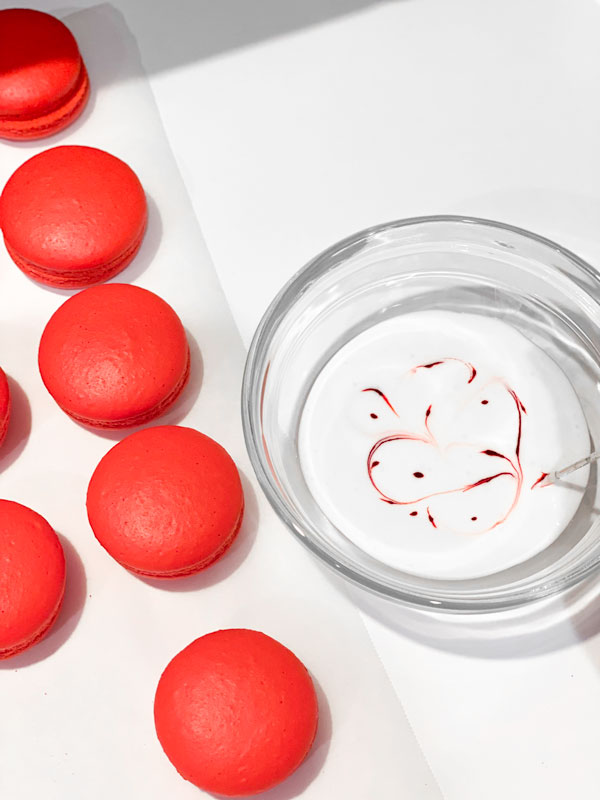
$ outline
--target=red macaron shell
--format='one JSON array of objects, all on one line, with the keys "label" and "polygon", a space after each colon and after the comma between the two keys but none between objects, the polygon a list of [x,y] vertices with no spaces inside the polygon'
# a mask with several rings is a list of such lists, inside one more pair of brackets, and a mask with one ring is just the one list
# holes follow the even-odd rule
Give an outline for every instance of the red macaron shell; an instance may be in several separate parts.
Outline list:
[{"label": "red macaron shell", "polygon": [[66,571],[64,553],[58,537],[45,519],[27,507],[8,500],[0,500],[0,659],[11,657],[33,645],[45,635],[58,615],[64,592]]},{"label": "red macaron shell", "polygon": [[131,168],[121,160],[102,150],[90,147],[69,145],[49,149],[29,159],[16,170],[8,181],[0,198],[0,223],[8,253],[20,269],[39,282],[61,288],[80,288],[104,281],[120,272],[134,257],[141,244],[147,223],[147,205],[144,191],[139,180]]},{"label": "red macaron shell", "polygon": [[164,751],[182,777],[206,791],[228,796],[247,796],[270,789],[288,777],[304,760],[315,737],[318,721],[318,703],[313,683],[304,665],[289,649],[265,634],[251,630],[232,629],[214,632],[196,640],[174,657],[161,676],[155,696],[154,715],[157,734]]},{"label": "red macaron shell", "polygon": [[10,417],[11,401],[9,386],[6,376],[2,369],[0,367],[0,445],[1,445],[6,436]]},{"label": "red macaron shell", "polygon": [[57,18],[39,11],[18,8],[0,10],[0,137],[17,140],[39,138],[53,134],[70,124],[82,112],[89,94],[89,80],[76,41],[66,26]]},{"label": "red macaron shell", "polygon": [[244,499],[238,470],[227,451],[211,438],[191,428],[176,426],[159,426],[133,433],[112,448],[101,460],[91,478],[87,496],[88,517],[95,536],[110,555],[126,568],[141,575],[160,578],[182,577],[200,571],[221,556],[232,542],[239,529],[243,513]]},{"label": "red macaron shell", "polygon": [[87,425],[104,428],[118,428],[141,424],[163,413],[179,396],[188,378],[190,358],[185,331],[179,317],[167,303],[155,294],[139,287],[123,284],[106,284],[84,290],[65,301],[49,320],[41,338],[39,350],[39,368],[45,386],[61,408],[74,419]]}]

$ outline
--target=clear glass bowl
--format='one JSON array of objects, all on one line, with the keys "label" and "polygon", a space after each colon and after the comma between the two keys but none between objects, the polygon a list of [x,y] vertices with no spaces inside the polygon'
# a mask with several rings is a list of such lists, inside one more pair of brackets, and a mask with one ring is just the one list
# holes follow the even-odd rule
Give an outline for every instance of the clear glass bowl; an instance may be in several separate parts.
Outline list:
[{"label": "clear glass bowl", "polygon": [[566,373],[579,396],[587,420],[592,449],[600,442],[600,278],[588,264],[553,242],[512,226],[475,218],[438,216],[403,220],[371,228],[350,237],[323,252],[293,277],[271,304],[258,327],[248,355],[242,390],[242,415],[247,448],[258,479],[273,508],[290,530],[323,562],[348,579],[372,591],[412,605],[457,611],[483,612],[517,606],[562,591],[596,572],[600,566],[600,536],[597,471],[593,466],[583,501],[573,520],[553,544],[534,557],[514,567],[483,578],[459,581],[425,579],[388,567],[360,550],[324,516],[305,483],[298,456],[297,437],[303,406],[315,378],[334,353],[359,333],[388,317],[424,309],[458,310],[494,316],[511,324],[550,355]]}]

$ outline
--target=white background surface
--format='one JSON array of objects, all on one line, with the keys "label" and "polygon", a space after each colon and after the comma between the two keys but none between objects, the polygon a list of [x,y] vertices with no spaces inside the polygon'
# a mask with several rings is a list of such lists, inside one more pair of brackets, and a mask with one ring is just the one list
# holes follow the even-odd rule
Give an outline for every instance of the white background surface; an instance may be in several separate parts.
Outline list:
[{"label": "white background surface", "polygon": [[[513,222],[555,239],[600,265],[600,54],[600,4],[594,0],[179,0],[158,3],[122,0],[116,4],[137,40],[166,129],[214,263],[243,338],[247,344],[263,310],[281,284],[319,250],[359,228],[393,218],[440,212],[467,213]],[[600,775],[597,744],[600,727],[600,609],[579,595],[571,613],[561,612],[562,601],[519,620],[435,620],[389,607],[352,592],[365,614],[373,638],[446,800],[499,800],[504,797],[597,800]],[[426,795],[397,793],[417,800]],[[49,10],[57,5],[32,3]]]}]

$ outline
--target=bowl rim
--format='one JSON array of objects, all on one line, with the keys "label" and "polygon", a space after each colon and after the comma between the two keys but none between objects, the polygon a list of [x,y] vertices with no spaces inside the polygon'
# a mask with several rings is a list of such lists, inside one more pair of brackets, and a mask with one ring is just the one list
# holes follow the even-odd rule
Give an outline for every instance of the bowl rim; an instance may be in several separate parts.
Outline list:
[{"label": "bowl rim", "polygon": [[[247,355],[243,376],[241,394],[241,411],[244,439],[252,467],[263,492],[278,517],[297,539],[323,563],[337,574],[354,584],[376,595],[417,608],[457,613],[486,613],[516,608],[563,592],[600,571],[600,555],[570,569],[566,574],[552,578],[537,587],[498,587],[487,590],[476,590],[471,595],[464,591],[443,600],[429,598],[407,589],[393,588],[378,582],[354,567],[340,564],[302,529],[288,511],[268,470],[260,443],[262,435],[259,429],[264,379],[257,383],[257,367],[263,350],[285,315],[290,304],[299,293],[336,267],[326,263],[335,255],[369,240],[378,233],[412,226],[445,223],[488,228],[501,232],[510,232],[555,251],[585,273],[600,288],[600,274],[585,261],[568,249],[550,239],[520,227],[489,219],[465,215],[439,214],[404,218],[374,225],[342,239],[323,250],[293,274],[277,293],[266,309],[255,331]],[[257,398],[254,389],[261,389],[258,412],[254,405]]]}]

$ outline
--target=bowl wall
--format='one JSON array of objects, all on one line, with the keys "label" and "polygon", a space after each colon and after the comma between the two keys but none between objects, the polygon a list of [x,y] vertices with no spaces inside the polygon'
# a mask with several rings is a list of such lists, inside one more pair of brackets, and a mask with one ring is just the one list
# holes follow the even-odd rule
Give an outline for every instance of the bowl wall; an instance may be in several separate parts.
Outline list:
[{"label": "bowl wall", "polygon": [[600,281],[590,266],[554,243],[519,229],[483,220],[453,217],[429,217],[391,223],[359,233],[324,252],[297,274],[271,304],[256,333],[249,354],[244,378],[242,408],[245,436],[252,464],[266,495],[282,520],[319,558],[347,578],[371,590],[414,605],[475,612],[519,605],[564,589],[600,568],[600,527],[595,509],[600,507],[595,467],[591,471],[588,486],[576,516],[555,542],[538,555],[508,570],[468,581],[426,579],[396,570],[366,555],[324,516],[305,483],[298,455],[298,429],[303,407],[314,380],[329,359],[353,337],[384,319],[418,310],[462,311],[493,316],[512,325],[551,356],[568,376],[580,399],[589,428],[592,449],[600,440]]}]

